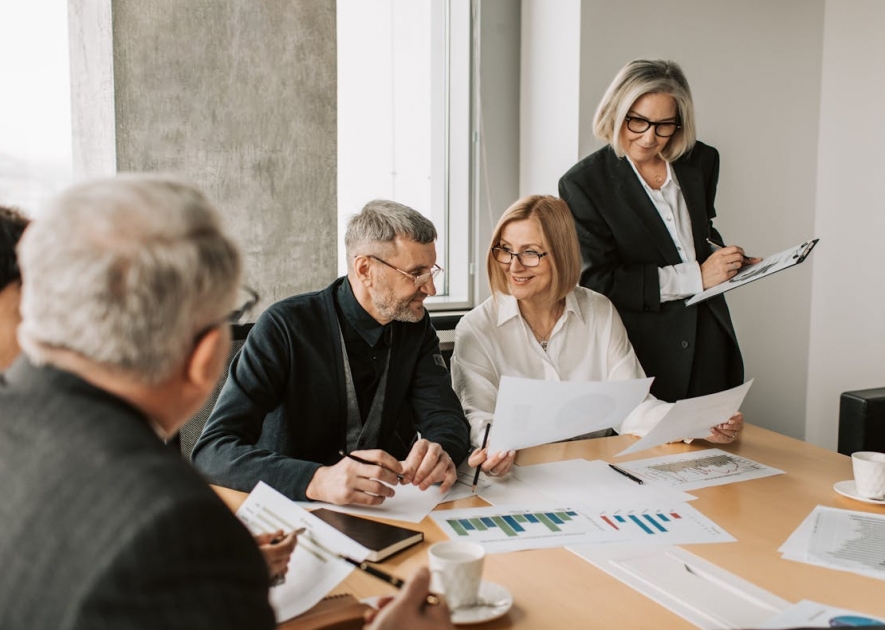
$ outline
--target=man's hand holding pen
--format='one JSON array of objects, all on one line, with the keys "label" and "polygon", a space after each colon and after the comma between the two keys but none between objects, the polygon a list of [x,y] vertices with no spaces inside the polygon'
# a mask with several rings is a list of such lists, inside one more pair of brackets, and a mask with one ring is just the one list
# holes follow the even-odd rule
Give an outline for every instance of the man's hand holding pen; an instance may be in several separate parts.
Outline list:
[{"label": "man's hand holding pen", "polygon": [[713,250],[712,254],[700,265],[703,289],[705,290],[718,285],[734,277],[743,267],[761,262],[761,258],[747,256],[742,248],[737,246],[723,246],[708,239],[707,240]]}]

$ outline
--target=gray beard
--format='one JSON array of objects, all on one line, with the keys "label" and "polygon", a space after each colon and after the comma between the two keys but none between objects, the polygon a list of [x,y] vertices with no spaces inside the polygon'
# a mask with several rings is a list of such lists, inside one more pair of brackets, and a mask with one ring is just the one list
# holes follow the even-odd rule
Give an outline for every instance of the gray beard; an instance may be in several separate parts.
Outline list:
[{"label": "gray beard", "polygon": [[422,320],[424,316],[424,308],[420,314],[415,314],[409,306],[414,295],[403,301],[397,302],[389,295],[385,296],[372,296],[372,300],[375,307],[379,313],[384,319],[412,323],[416,323]]}]

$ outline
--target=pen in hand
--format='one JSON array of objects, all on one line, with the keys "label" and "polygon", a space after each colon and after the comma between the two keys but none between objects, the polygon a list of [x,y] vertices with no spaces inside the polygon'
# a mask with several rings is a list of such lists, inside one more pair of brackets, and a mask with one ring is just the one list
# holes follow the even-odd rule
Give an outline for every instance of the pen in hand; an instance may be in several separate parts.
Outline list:
[{"label": "pen in hand", "polygon": [[[715,242],[708,237],[705,239],[707,243],[711,245],[714,249],[714,251],[725,248],[726,245]],[[742,256],[743,260],[743,264],[748,264],[752,259],[744,254]]]},{"label": "pen in hand", "polygon": [[[476,468],[474,477],[472,485],[472,491],[475,495],[475,492],[482,466],[480,463]],[[491,425],[490,421],[485,428],[483,440],[481,445],[480,450],[484,449],[486,447]]]},{"label": "pen in hand", "polygon": [[369,461],[362,458],[351,453],[347,453],[343,450],[339,450],[339,454],[343,457],[347,457],[348,458],[359,463],[364,464],[378,466],[392,473],[396,476],[399,481],[403,480],[403,475],[395,472],[386,467],[374,462]]},{"label": "pen in hand", "polygon": [[639,484],[644,484],[643,480],[635,476],[623,469],[613,464],[608,464],[610,468],[611,468],[622,475]]}]

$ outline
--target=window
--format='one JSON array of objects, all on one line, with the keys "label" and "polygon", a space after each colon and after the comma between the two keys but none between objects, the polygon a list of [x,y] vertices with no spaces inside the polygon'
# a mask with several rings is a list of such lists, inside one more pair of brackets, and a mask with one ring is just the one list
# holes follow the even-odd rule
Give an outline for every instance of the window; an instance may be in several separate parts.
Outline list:
[{"label": "window", "polygon": [[71,119],[68,40],[67,4],[65,0],[4,0],[0,5],[0,82],[4,95],[0,102],[0,203],[17,207],[33,218],[45,200],[68,185],[72,179]]},{"label": "window", "polygon": [[462,308],[471,304],[470,231],[470,0],[337,0],[338,57],[338,163],[339,267],[342,274],[346,272],[343,237],[347,219],[373,198],[388,198],[417,209],[433,221],[439,234],[437,244],[438,264],[446,270],[437,284],[438,295],[427,301],[431,309]]}]

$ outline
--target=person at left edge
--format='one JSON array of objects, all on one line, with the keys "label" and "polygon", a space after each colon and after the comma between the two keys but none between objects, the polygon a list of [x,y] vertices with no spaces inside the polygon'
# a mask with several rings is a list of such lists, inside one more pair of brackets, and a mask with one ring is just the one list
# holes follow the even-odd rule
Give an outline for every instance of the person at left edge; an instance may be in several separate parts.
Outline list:
[{"label": "person at left edge", "polygon": [[[260,479],[294,500],[318,500],[336,504],[378,504],[394,494],[399,474],[403,484],[415,484],[423,490],[439,482],[444,493],[456,482],[456,466],[466,457],[469,446],[469,427],[439,349],[439,342],[423,302],[436,293],[434,278],[441,270],[436,264],[434,224],[413,209],[389,200],[374,200],[348,222],[345,240],[349,273],[321,291],[294,296],[274,304],[259,318],[239,354],[233,360],[228,378],[193,453],[193,462],[213,483],[249,492]],[[340,455],[341,450],[373,463],[362,463]]]}]

